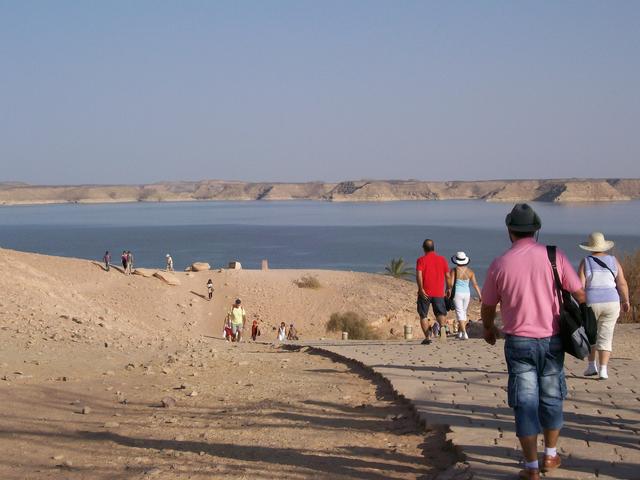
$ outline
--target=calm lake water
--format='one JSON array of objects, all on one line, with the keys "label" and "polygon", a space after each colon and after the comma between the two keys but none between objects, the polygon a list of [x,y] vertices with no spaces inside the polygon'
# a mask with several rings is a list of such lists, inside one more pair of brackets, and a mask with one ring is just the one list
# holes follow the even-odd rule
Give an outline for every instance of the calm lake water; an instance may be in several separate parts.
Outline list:
[{"label": "calm lake water", "polygon": [[[448,257],[463,249],[472,259],[472,264],[482,279],[491,260],[510,246],[503,220],[513,205],[478,201],[439,201],[372,203],[334,203],[306,201],[302,202],[186,202],[84,205],[8,206],[0,207],[0,247],[62,256],[99,259],[108,248],[116,262],[123,249],[133,250],[137,266],[152,267],[163,266],[165,253],[171,253],[177,269],[182,269],[194,261],[206,261],[217,267],[239,259],[245,268],[259,268],[261,259],[268,258],[271,268],[313,268],[381,272],[392,257],[403,257],[412,268],[424,238],[433,238],[440,253]],[[615,241],[618,252],[640,249],[640,202],[575,205],[533,204],[544,222],[539,241],[560,246],[576,265],[584,253],[576,246],[593,230],[601,230]]]}]

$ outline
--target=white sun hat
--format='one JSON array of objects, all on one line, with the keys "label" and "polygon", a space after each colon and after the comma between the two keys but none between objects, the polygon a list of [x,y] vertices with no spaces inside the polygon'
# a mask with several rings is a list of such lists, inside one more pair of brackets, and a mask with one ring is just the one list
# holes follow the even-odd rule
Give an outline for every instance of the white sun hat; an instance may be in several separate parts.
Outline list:
[{"label": "white sun hat", "polygon": [[457,254],[451,257],[451,261],[455,264],[460,265],[467,265],[470,261],[469,257],[465,254],[466,253],[461,251],[456,253]]},{"label": "white sun hat", "polygon": [[614,241],[606,240],[604,234],[601,232],[592,232],[589,236],[587,242],[580,243],[579,247],[585,250],[593,252],[604,252],[610,250],[614,245]]},{"label": "white sun hat", "polygon": [[166,254],[167,259],[169,256],[170,258],[170,254]]}]

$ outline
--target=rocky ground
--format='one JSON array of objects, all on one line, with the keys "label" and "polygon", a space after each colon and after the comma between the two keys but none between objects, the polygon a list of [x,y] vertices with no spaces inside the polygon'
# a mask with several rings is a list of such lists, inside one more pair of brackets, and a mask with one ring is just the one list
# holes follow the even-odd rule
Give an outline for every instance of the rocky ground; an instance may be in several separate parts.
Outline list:
[{"label": "rocky ground", "polygon": [[[324,287],[316,290],[300,289],[293,283],[304,271],[258,271],[175,273],[180,285],[171,286],[157,278],[123,274],[113,269],[108,273],[92,262],[0,250],[0,400],[4,413],[0,419],[0,479],[251,478],[430,478],[454,461],[441,433],[420,431],[409,408],[394,399],[389,389],[357,368],[308,352],[288,351],[268,342],[231,344],[219,338],[225,310],[236,296],[244,298],[250,319],[261,320],[264,340],[274,340],[273,326],[280,320],[295,321],[304,336],[324,335],[323,322],[330,312],[350,308],[365,296],[372,299],[374,320],[386,328],[412,314],[404,302],[414,296],[410,283],[377,276],[337,272],[313,272]],[[203,299],[205,282],[211,276],[217,289],[213,302]]]}]

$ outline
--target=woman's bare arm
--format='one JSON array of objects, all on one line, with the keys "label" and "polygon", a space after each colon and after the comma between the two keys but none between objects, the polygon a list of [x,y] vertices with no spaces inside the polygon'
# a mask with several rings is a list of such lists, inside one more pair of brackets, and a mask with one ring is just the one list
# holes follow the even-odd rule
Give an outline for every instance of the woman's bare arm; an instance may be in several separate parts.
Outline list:
[{"label": "woman's bare arm", "polygon": [[628,285],[621,265],[616,258],[616,262],[618,270],[618,274],[616,277],[616,287],[620,295],[621,302],[622,308],[625,313],[630,311],[629,292]]},{"label": "woman's bare arm", "polygon": [[582,284],[583,288],[586,288],[586,284],[585,267],[585,262],[583,258],[580,263],[578,271],[579,277]]},{"label": "woman's bare arm", "polygon": [[478,295],[478,298],[481,303],[482,300],[482,294],[476,279],[475,272],[472,270],[470,270],[470,277],[472,284]]}]

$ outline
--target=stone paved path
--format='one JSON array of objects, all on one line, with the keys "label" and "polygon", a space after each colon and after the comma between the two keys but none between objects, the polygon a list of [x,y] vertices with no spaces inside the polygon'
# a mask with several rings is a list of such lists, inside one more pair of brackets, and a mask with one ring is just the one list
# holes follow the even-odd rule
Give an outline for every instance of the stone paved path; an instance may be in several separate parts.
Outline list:
[{"label": "stone paved path", "polygon": [[[439,340],[428,346],[420,345],[418,341],[404,342],[310,342],[305,344],[361,363],[389,380],[397,393],[411,401],[427,427],[446,425],[451,428],[448,437],[462,452],[469,467],[467,473],[456,477],[453,471],[446,473],[442,478],[464,478],[487,479],[515,478],[520,468],[521,453],[514,429],[512,410],[507,406],[506,389],[507,378],[503,355],[503,341],[490,348],[481,338],[462,341],[450,338],[445,341]],[[640,361],[620,358],[611,361],[609,381],[582,377],[583,363],[569,356],[566,362],[569,397],[565,404],[565,423],[558,449],[563,456],[563,468],[544,478],[601,479],[640,479]]]}]

